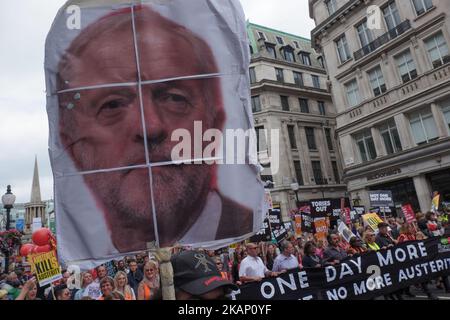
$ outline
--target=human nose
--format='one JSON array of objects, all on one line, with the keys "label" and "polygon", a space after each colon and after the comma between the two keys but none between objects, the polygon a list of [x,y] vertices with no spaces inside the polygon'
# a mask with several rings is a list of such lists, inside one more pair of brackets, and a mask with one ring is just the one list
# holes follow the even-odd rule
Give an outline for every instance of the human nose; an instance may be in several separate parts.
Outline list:
[{"label": "human nose", "polygon": [[147,94],[143,94],[142,99],[143,110],[145,126],[145,133],[147,137],[147,142],[149,145],[158,144],[165,140],[168,135],[167,130],[167,126],[164,122],[162,115],[162,111],[157,105],[154,101],[151,93]]}]

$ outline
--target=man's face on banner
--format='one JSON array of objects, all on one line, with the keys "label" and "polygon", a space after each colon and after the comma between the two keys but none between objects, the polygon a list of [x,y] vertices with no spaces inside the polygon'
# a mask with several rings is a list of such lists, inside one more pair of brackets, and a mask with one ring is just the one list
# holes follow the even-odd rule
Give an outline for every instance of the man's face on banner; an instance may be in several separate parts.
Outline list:
[{"label": "man's face on banner", "polygon": [[[107,86],[108,84],[138,82],[138,73],[131,21],[115,29],[113,34],[106,32],[98,34],[94,32],[88,42],[75,49],[76,55],[67,55],[66,60],[60,66],[60,77],[66,90],[91,85],[106,85],[101,88],[72,91],[60,94],[60,125],[62,142],[80,171],[121,168],[115,171],[85,174],[84,180],[95,194],[100,206],[105,209],[107,222],[113,230],[119,226],[128,232],[112,234],[119,252],[142,248],[142,243],[135,241],[129,232],[133,232],[140,241],[144,239],[148,242],[154,239],[149,171],[146,167],[145,138],[147,142],[149,163],[170,162],[172,149],[179,141],[171,141],[172,132],[177,129],[185,129],[194,136],[194,121],[201,121],[203,131],[212,128],[220,128],[222,124],[215,115],[222,102],[216,85],[211,84],[216,79],[165,81],[142,85],[140,93],[137,85]],[[160,242],[172,241],[184,233],[193,224],[200,213],[211,186],[212,166],[203,165],[169,165],[152,167],[152,174],[154,202],[158,220],[159,233],[169,235]],[[213,60],[206,43],[203,48],[193,48],[192,34],[168,29],[166,24],[153,17],[148,20],[144,18],[137,23],[137,44],[141,77],[142,81],[156,80],[215,72],[218,70],[204,70],[197,51],[206,50],[203,58]],[[206,61],[210,65],[214,65],[214,61]],[[135,169],[123,167],[141,166]]]}]

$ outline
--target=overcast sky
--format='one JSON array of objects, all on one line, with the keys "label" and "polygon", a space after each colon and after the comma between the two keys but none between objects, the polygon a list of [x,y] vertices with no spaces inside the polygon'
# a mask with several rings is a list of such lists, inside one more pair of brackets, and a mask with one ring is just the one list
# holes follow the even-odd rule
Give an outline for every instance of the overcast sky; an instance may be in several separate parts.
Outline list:
[{"label": "overcast sky", "polygon": [[[44,59],[44,44],[46,35],[58,10],[67,1],[63,0],[40,1],[28,0],[19,1],[1,1],[0,8],[0,168],[0,195],[6,191],[6,185],[11,183],[13,192],[17,197],[16,203],[28,202],[30,198],[34,161],[35,154],[37,155],[39,167],[41,190],[43,200],[53,198],[53,182],[48,153],[48,122],[45,107],[45,82],[43,65]],[[305,37],[310,38],[310,31],[314,26],[313,22],[309,17],[308,0],[241,0],[246,16],[251,22]]]}]

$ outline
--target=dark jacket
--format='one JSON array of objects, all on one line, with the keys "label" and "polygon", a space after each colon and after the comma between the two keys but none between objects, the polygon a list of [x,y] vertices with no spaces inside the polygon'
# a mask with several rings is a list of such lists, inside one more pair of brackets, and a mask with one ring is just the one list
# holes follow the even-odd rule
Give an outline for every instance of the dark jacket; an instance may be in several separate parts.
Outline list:
[{"label": "dark jacket", "polygon": [[380,234],[378,234],[375,241],[378,245],[380,248],[389,246],[390,245],[394,245],[394,242],[387,236],[383,236]]},{"label": "dark jacket", "polygon": [[332,247],[328,247],[324,252],[324,259],[325,261],[330,263],[335,260],[341,261],[348,257],[347,253],[344,250],[339,247],[336,248]]},{"label": "dark jacket", "polygon": [[128,283],[133,290],[137,298],[138,291],[138,287],[140,283],[143,279],[143,274],[139,268],[138,268],[135,273],[133,273],[130,271],[127,276],[128,280]]},{"label": "dark jacket", "polygon": [[302,259],[302,264],[304,268],[312,268],[316,267],[317,264],[319,264],[322,266],[323,261],[322,260],[319,256],[315,255],[313,256],[305,255]]}]

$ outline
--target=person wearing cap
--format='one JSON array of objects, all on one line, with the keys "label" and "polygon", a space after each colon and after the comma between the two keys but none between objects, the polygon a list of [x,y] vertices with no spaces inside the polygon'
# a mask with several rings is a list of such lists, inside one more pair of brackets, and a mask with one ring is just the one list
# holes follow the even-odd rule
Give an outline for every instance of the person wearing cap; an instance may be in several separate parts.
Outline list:
[{"label": "person wearing cap", "polygon": [[255,243],[250,243],[246,246],[247,250],[247,257],[243,259],[240,265],[239,274],[240,281],[244,283],[249,282],[261,281],[264,277],[271,276],[278,276],[279,273],[273,272],[267,268],[264,264],[262,260],[258,255],[258,247]]},{"label": "person wearing cap", "polygon": [[394,240],[389,233],[388,228],[389,226],[390,225],[384,222],[382,222],[378,224],[378,228],[379,232],[375,239],[376,244],[382,249],[385,249],[390,248],[397,244],[397,241]]},{"label": "person wearing cap", "polygon": [[172,256],[171,263],[173,268],[175,292],[177,300],[214,300],[226,298],[227,293],[231,290],[236,290],[239,288],[228,280],[224,279],[218,269],[213,259],[204,253],[197,251],[184,251]]}]

